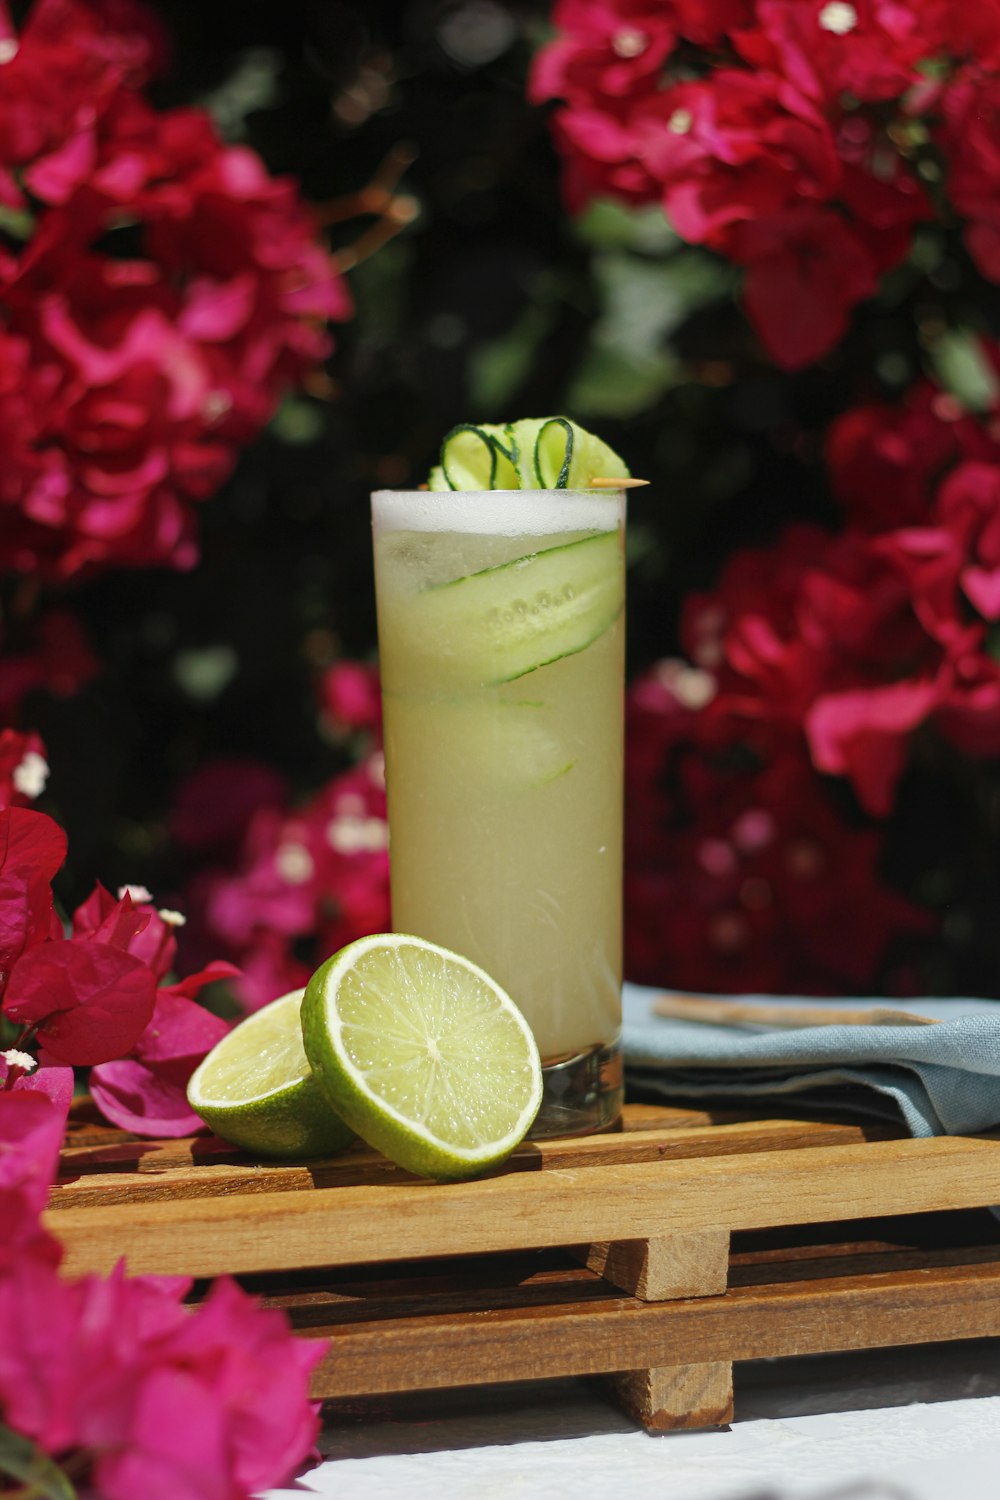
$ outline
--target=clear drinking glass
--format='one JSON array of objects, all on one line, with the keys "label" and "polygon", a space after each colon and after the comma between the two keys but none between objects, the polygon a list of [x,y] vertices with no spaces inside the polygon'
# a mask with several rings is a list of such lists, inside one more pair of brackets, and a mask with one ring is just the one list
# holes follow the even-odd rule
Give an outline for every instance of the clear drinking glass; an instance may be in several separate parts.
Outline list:
[{"label": "clear drinking glass", "polygon": [[617,491],[378,492],[372,497],[375,565],[390,834],[393,928],[440,943],[476,961],[508,991],[532,1026],[543,1060],[546,1089],[533,1136],[579,1133],[607,1128],[620,1114],[624,578],[624,495]]}]

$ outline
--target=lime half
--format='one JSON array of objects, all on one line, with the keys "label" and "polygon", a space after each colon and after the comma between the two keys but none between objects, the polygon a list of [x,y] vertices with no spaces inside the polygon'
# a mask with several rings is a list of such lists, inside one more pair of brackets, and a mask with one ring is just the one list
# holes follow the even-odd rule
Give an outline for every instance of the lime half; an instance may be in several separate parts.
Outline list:
[{"label": "lime half", "polygon": [[302,1007],[303,1040],[312,1069],[333,1108],[363,1139],[409,1171],[443,1180],[472,1177],[500,1163],[524,1137],[538,1110],[542,1091],[541,1063],[532,1032],[512,1000],[482,969],[463,957],[417,937],[385,933],[357,940],[327,961],[310,980]]},{"label": "lime half", "polygon": [[254,1154],[286,1158],[330,1155],[346,1147],[355,1135],[335,1114],[313,1078],[302,1043],[300,1015],[304,991],[299,989],[279,998],[241,1021],[203,1060],[188,1083],[187,1097],[192,1109],[222,1138]]}]

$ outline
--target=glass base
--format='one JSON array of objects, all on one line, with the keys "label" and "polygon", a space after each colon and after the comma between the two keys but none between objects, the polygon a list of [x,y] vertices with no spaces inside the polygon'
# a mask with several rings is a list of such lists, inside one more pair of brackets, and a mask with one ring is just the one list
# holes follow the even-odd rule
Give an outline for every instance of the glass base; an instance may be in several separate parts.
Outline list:
[{"label": "glass base", "polygon": [[543,1067],[543,1095],[540,1110],[528,1134],[529,1139],[590,1134],[609,1129],[618,1121],[623,1105],[623,1065],[620,1038]]}]

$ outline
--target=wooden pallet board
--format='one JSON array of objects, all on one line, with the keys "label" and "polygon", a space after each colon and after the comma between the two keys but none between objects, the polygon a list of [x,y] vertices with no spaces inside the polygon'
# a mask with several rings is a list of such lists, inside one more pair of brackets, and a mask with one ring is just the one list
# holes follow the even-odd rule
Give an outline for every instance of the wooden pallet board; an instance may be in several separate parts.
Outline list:
[{"label": "wooden pallet board", "polygon": [[401,1276],[301,1276],[279,1285],[273,1277],[252,1278],[248,1284],[286,1312],[302,1333],[333,1336],[335,1343],[317,1375],[317,1391],[328,1398],[525,1379],[590,1374],[630,1368],[668,1368],[1000,1334],[1000,1244],[987,1241],[990,1226],[979,1223],[969,1230],[970,1243],[944,1249],[919,1249],[906,1242],[851,1241],[782,1251],[736,1251],[731,1258],[730,1287],[724,1294],[650,1303],[622,1295],[596,1274],[557,1252],[496,1257],[471,1274],[451,1265],[409,1266]]},{"label": "wooden pallet board", "polygon": [[439,1185],[415,1179],[361,1146],[326,1162],[261,1165],[211,1139],[139,1143],[80,1112],[72,1127],[46,1221],[66,1246],[66,1271],[107,1270],[124,1254],[132,1271],[195,1275],[237,1274],[287,1313],[303,1336],[333,1336],[332,1350],[315,1374],[315,1394],[331,1398],[565,1375],[608,1374],[628,1408],[650,1427],[718,1425],[731,1417],[733,1360],[1000,1334],[1000,1226],[987,1214],[974,1215],[955,1239],[955,1210],[979,1209],[1000,1198],[1000,1138],[994,1135],[915,1141],[887,1125],[796,1119],[753,1120],[744,1114],[629,1106],[620,1133],[523,1145],[502,1170],[475,1182]]}]

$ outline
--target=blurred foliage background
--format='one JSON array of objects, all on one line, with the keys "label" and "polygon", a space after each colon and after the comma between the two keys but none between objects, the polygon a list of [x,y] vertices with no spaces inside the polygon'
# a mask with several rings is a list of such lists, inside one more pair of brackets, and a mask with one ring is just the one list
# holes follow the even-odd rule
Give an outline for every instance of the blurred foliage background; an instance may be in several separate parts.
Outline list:
[{"label": "blurred foliage background", "polygon": [[[202,561],[192,573],[116,572],[72,590],[72,602],[107,670],[72,699],[39,698],[27,715],[46,740],[53,766],[48,803],[70,833],[66,901],[78,901],[98,874],[107,885],[141,881],[166,901],[190,878],[168,828],[175,787],[209,756],[244,755],[278,767],[305,797],[349,761],[348,749],[323,731],[316,705],[316,680],[338,657],[372,658],[375,642],[368,503],[370,489],[422,481],[444,432],[457,422],[562,411],[597,429],[651,485],[632,501],[629,664],[633,674],[673,649],[684,593],[708,585],[735,547],[770,540],[790,518],[834,519],[821,459],[822,432],[847,399],[903,390],[927,356],[914,312],[955,265],[934,242],[889,281],[877,316],[865,317],[826,361],[796,376],[777,372],[763,356],[734,300],[733,268],[678,241],[655,208],[635,213],[601,203],[574,222],[564,209],[545,113],[525,101],[527,64],[547,32],[547,5],[520,0],[287,0],[282,4],[156,0],[174,43],[174,65],[153,91],[157,103],[207,105],[227,140],[252,144],[273,172],[293,174],[327,219],[356,303],[356,317],[336,330],[337,350],[311,392],[288,400],[222,492],[200,510]],[[958,781],[931,768],[909,778],[900,805],[921,808],[919,818],[901,816],[888,855],[891,870],[910,891],[961,827],[976,827],[983,811]],[[997,897],[995,864],[965,873],[966,914],[956,953]],[[940,972],[939,982],[989,991],[995,956],[992,942]],[[373,189],[386,188],[387,213],[365,213]]]},{"label": "blurred foliage background", "polygon": [[[462,0],[458,3],[291,0],[284,6],[161,0],[157,6],[174,39],[174,65],[153,93],[158,102],[207,104],[227,139],[252,144],[274,172],[295,174],[309,200],[342,213],[385,170],[413,221],[347,273],[357,317],[336,330],[337,350],[315,394],[290,398],[224,490],[201,510],[202,562],[192,573],[116,573],[73,591],[72,600],[107,671],[73,700],[40,699],[31,713],[52,754],[52,800],[70,835],[72,880],[141,881],[163,892],[179,879],[164,822],[174,784],[211,752],[257,756],[285,770],[304,791],[329,777],[337,752],[318,735],[312,682],[340,654],[365,657],[375,650],[367,494],[374,488],[422,481],[443,435],[455,422],[561,410],[598,428],[652,484],[633,505],[632,666],[640,666],[669,648],[680,591],[710,579],[720,554],[787,516],[789,492],[816,492],[801,468],[808,411],[817,424],[825,416],[824,381],[796,384],[762,368],[737,388],[717,353],[744,328],[728,303],[731,270],[679,246],[656,211],[635,215],[604,205],[575,225],[565,214],[544,114],[525,103],[524,80],[530,55],[545,33],[545,5]],[[381,236],[378,218],[361,216],[330,225],[346,266]]]}]

